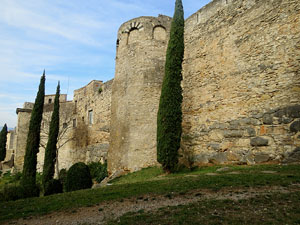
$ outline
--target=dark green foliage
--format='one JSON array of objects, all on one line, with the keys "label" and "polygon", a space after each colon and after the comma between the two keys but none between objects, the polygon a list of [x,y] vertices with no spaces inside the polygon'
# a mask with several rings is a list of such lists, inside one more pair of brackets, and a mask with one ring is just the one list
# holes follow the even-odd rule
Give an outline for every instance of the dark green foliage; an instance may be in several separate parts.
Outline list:
[{"label": "dark green foliage", "polygon": [[99,183],[106,177],[108,176],[107,167],[107,162],[106,162],[103,164],[102,164],[98,162],[93,162],[88,165],[92,179],[94,179]]},{"label": "dark green foliage", "polygon": [[56,94],[54,102],[54,109],[52,114],[50,126],[49,131],[48,141],[46,146],[43,170],[43,183],[44,193],[51,193],[54,191],[52,190],[47,190],[47,186],[48,187],[52,189],[53,188],[53,184],[56,182],[52,180],[54,175],[55,170],[55,166],[57,155],[57,142],[59,130],[59,105],[60,89],[60,85],[58,84],[56,92]]},{"label": "dark green foliage", "polygon": [[81,162],[79,162],[70,167],[70,169],[68,170],[66,182],[66,191],[68,192],[83,189],[91,188],[92,184],[92,180],[88,166]]},{"label": "dark green foliage", "polygon": [[163,81],[158,113],[157,120],[157,161],[162,164],[163,168],[166,172],[175,172],[178,162],[178,149],[180,148],[180,144],[182,129],[181,125],[182,119],[182,112],[181,108],[182,98],[182,90],[181,86],[182,74],[182,65],[184,50],[184,16],[182,2],[181,0],[176,0],[175,11],[171,26],[170,38],[167,51],[165,67],[165,73]]},{"label": "dark green foliage", "polygon": [[44,186],[44,196],[60,193],[64,192],[63,191],[63,187],[62,184],[59,180],[55,179],[50,179],[52,180],[47,181]]},{"label": "dark green foliage", "polygon": [[28,192],[28,195],[32,194],[36,194],[36,175],[37,153],[39,152],[40,134],[40,130],[42,118],[44,101],[45,89],[45,70],[40,81],[39,90],[36,97],[34,106],[31,115],[28,134],[27,139],[26,150],[24,160],[23,173],[21,183]]},{"label": "dark green foliage", "polygon": [[2,129],[0,133],[0,161],[3,161],[5,159],[6,155],[6,150],[7,134],[7,125],[5,124]]},{"label": "dark green foliage", "polygon": [[30,186],[19,185],[15,183],[13,184],[5,185],[3,192],[3,200],[6,201],[14,201],[20,199],[31,197],[38,197],[39,195],[39,188],[36,186],[35,185],[33,189],[32,186],[28,187]]},{"label": "dark green foliage", "polygon": [[66,181],[67,177],[67,170],[65,169],[61,169],[59,173],[59,179],[63,186],[65,186]]}]

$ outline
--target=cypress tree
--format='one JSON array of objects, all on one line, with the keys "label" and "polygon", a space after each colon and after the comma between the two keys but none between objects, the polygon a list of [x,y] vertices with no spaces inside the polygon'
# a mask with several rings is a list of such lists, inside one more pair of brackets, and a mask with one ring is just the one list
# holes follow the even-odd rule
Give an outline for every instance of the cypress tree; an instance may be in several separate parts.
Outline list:
[{"label": "cypress tree", "polygon": [[180,144],[182,129],[181,125],[182,121],[182,111],[181,107],[182,101],[182,90],[181,86],[182,74],[182,64],[184,52],[184,14],[181,0],[176,0],[175,6],[175,10],[171,25],[170,38],[167,50],[165,66],[165,72],[162,86],[157,121],[157,161],[162,164],[164,171],[169,172],[173,172],[176,170],[178,162],[178,151],[180,147]]},{"label": "cypress tree", "polygon": [[5,159],[6,155],[6,150],[7,134],[7,125],[5,124],[2,129],[0,133],[0,161],[3,161]]},{"label": "cypress tree", "polygon": [[35,103],[32,111],[29,125],[29,129],[27,138],[26,149],[24,160],[23,172],[22,177],[21,183],[26,193],[26,197],[34,196],[38,194],[36,188],[36,176],[37,154],[39,151],[40,134],[40,130],[42,118],[44,102],[45,90],[45,70],[40,80],[39,89],[35,101]]},{"label": "cypress tree", "polygon": [[57,142],[59,130],[59,105],[60,89],[60,85],[58,82],[54,104],[54,109],[52,115],[50,124],[48,140],[45,151],[44,165],[43,168],[43,179],[44,195],[47,195],[52,192],[52,190],[48,190],[50,187],[50,182],[53,178],[55,170],[55,165],[57,154]]}]

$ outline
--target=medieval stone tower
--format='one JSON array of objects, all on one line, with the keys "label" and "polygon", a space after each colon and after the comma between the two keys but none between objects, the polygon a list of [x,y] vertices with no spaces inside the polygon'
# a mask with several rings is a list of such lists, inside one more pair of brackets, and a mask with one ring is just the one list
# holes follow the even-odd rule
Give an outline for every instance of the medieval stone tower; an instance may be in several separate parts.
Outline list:
[{"label": "medieval stone tower", "polygon": [[164,68],[166,49],[168,42],[171,18],[163,15],[158,17],[142,17],[131,20],[123,24],[120,28],[118,33],[115,77],[112,89],[111,124],[111,140],[108,155],[108,168],[110,172],[122,169],[132,171],[155,164],[156,162],[156,118],[162,81],[164,72]]}]

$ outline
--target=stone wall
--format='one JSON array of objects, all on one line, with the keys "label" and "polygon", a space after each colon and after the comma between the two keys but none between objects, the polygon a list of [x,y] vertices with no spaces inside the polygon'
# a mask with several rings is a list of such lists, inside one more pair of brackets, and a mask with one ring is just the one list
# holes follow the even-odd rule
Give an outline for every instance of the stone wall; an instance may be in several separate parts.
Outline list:
[{"label": "stone wall", "polygon": [[110,147],[108,155],[108,169],[112,173],[118,170],[134,171],[144,167],[156,164],[156,119],[160,93],[164,70],[165,55],[169,34],[171,18],[163,16],[156,17],[142,17],[131,20],[123,24],[118,31],[117,49],[115,78],[112,89],[111,131],[111,138]]},{"label": "stone wall", "polygon": [[277,0],[267,1],[241,0],[233,1],[215,0],[186,20],[185,49],[183,89],[184,90],[182,152],[186,163],[198,164],[213,163],[245,163],[252,164],[273,161],[277,162],[288,159],[293,152],[299,151],[300,141],[297,135],[300,111],[300,6],[300,2],[292,0]]},{"label": "stone wall", "polygon": [[83,161],[87,163],[94,161],[103,161],[107,159],[107,153],[109,145],[110,129],[111,107],[111,95],[113,79],[105,83],[101,81],[92,81],[86,86],[75,91],[73,102],[75,102],[76,108],[76,123],[77,129],[74,129],[73,135],[74,139],[72,151],[72,158]]},{"label": "stone wall", "polygon": [[[103,162],[106,160],[109,143],[110,112],[111,98],[111,90],[112,80],[105,83],[101,81],[92,81],[87,85],[75,91],[73,101],[67,101],[67,95],[60,95],[60,128],[58,140],[58,155],[59,169],[71,167],[74,163],[81,162],[89,163],[90,162]],[[33,103],[25,103],[23,108],[17,109],[18,119],[18,123],[16,131],[16,149],[15,166],[17,170],[22,170],[23,165],[28,131]],[[55,95],[46,95],[43,114],[43,119],[41,125],[41,133],[40,148],[37,157],[37,171],[42,172],[44,160],[45,149],[48,139],[49,129],[51,118],[53,112],[54,100]]]}]

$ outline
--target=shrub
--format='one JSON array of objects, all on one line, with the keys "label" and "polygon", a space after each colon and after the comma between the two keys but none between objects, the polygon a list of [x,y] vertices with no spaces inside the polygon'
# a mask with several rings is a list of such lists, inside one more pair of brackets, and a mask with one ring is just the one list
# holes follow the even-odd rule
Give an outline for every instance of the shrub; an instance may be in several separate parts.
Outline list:
[{"label": "shrub", "polygon": [[5,185],[3,191],[2,196],[1,196],[4,201],[14,201],[20,199],[32,197],[38,197],[39,195],[39,189],[37,186],[31,187],[20,185],[18,185],[14,183],[14,184]]},{"label": "shrub", "polygon": [[106,177],[108,176],[107,167],[107,162],[106,162],[103,164],[102,164],[99,162],[93,162],[88,165],[92,179],[94,179],[99,183]]},{"label": "shrub", "polygon": [[75,164],[68,170],[67,174],[66,185],[66,191],[68,192],[83,189],[91,188],[92,184],[92,180],[88,166],[81,162]]},{"label": "shrub", "polygon": [[61,169],[59,173],[59,179],[62,184],[65,184],[67,176],[67,170],[65,169]]},{"label": "shrub", "polygon": [[45,189],[44,196],[60,193],[64,192],[63,191],[63,187],[62,184],[59,180],[55,179],[51,179],[51,180],[46,183],[45,183],[44,187]]},{"label": "shrub", "polygon": [[28,198],[35,197],[39,197],[40,193],[40,187],[38,185],[34,184],[21,184],[20,187],[20,191],[19,189],[21,196],[20,194],[21,198]]}]

